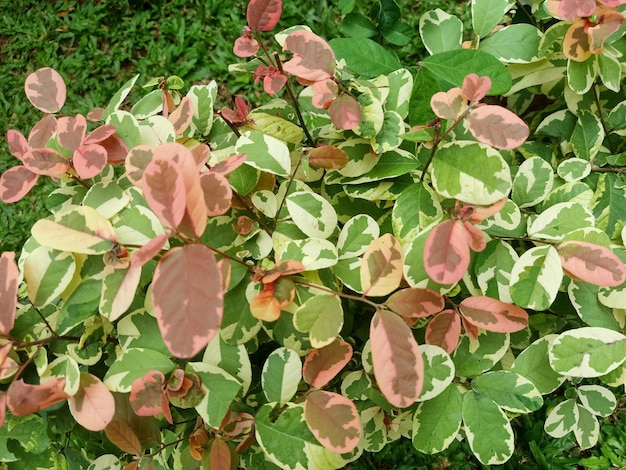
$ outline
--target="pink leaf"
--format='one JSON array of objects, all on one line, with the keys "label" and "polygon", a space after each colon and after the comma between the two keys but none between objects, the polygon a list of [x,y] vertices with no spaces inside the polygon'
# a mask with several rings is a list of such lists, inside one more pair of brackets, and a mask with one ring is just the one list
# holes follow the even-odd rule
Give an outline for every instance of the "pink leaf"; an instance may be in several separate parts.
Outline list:
[{"label": "pink leaf", "polygon": [[32,149],[25,154],[24,153],[23,164],[27,169],[39,175],[55,176],[65,173],[69,168],[69,160],[54,149],[42,148],[38,149]]},{"label": "pink leaf", "polygon": [[142,185],[144,190],[144,195],[150,207],[157,216],[164,224],[173,229],[177,228],[181,222],[185,213],[186,199],[186,194],[184,181],[178,165],[172,160],[161,154],[157,154],[147,165],[143,173]]},{"label": "pink leaf", "polygon": [[474,137],[479,141],[487,144],[499,149],[510,150],[518,147],[524,143],[529,134],[529,129],[525,122],[515,114],[509,110],[500,106],[494,105],[481,105],[471,110],[467,117],[468,128]]},{"label": "pink leaf", "polygon": [[615,7],[624,4],[626,4],[626,0],[598,0],[599,2],[600,3],[606,6],[611,7]]},{"label": "pink leaf", "polygon": [[454,220],[447,220],[437,225],[431,232],[426,241],[424,249],[424,263],[427,274],[435,281],[442,284],[455,284],[461,279],[467,270],[470,259],[469,246],[467,240],[466,233],[461,222]]},{"label": "pink leaf", "polygon": [[218,216],[226,213],[231,207],[232,190],[228,181],[223,175],[213,172],[206,172],[200,175],[200,181],[208,216]]},{"label": "pink leaf", "polygon": [[97,144],[82,145],[74,152],[72,160],[74,168],[81,179],[89,179],[98,175],[105,167],[107,163],[107,152],[101,145]]},{"label": "pink leaf", "polygon": [[348,343],[336,337],[329,345],[319,349],[315,349],[308,354],[304,362],[303,369],[303,377],[305,381],[313,387],[320,388],[324,386],[334,378],[348,363],[352,357],[353,351],[352,346]]},{"label": "pink leaf", "polygon": [[13,343],[9,342],[0,347],[0,380],[4,380],[9,378],[16,374],[19,370],[19,366],[16,361],[9,357],[10,352],[13,350]]},{"label": "pink leaf", "polygon": [[259,49],[259,44],[255,39],[250,36],[242,35],[235,40],[233,49],[233,53],[238,57],[245,58],[255,56]]},{"label": "pink leaf", "polygon": [[91,132],[86,136],[82,142],[83,145],[92,144],[100,144],[111,137],[115,134],[116,130],[115,126],[110,124],[106,124],[98,127]]},{"label": "pink leaf", "polygon": [[2,428],[4,424],[6,416],[7,393],[4,391],[0,391],[0,428]]},{"label": "pink leaf", "polygon": [[344,130],[350,130],[355,128],[362,122],[362,113],[361,108],[357,100],[353,96],[342,94],[332,102],[328,110],[333,125],[339,129]]},{"label": "pink leaf", "polygon": [[249,27],[253,30],[258,31],[269,31],[275,27],[279,20],[282,12],[282,0],[250,0],[247,8],[247,12],[246,16]]},{"label": "pink leaf", "polygon": [[336,453],[347,453],[353,451],[358,444],[363,433],[359,415],[353,402],[346,397],[337,393],[320,390],[313,390],[307,395],[304,406],[304,418],[309,429],[320,443],[327,449]]},{"label": "pink leaf", "polygon": [[503,208],[509,198],[505,197],[494,203],[488,206],[481,206],[468,204],[464,204],[464,209],[472,211],[463,216],[463,220],[473,223],[479,223],[488,218],[496,214]]},{"label": "pink leaf", "polygon": [[68,116],[59,118],[57,122],[57,138],[59,143],[64,147],[71,152],[73,152],[79,148],[86,134],[87,124],[86,119],[81,115],[79,114],[74,117]]},{"label": "pink leaf", "polygon": [[133,185],[142,187],[142,181],[145,169],[152,160],[156,152],[156,147],[148,145],[140,145],[133,148],[129,151],[125,161],[125,171],[126,175]]},{"label": "pink leaf", "polygon": [[445,301],[442,295],[432,290],[424,288],[405,288],[394,293],[387,299],[386,303],[387,307],[396,313],[406,318],[425,318],[441,311],[445,305]]},{"label": "pink leaf", "polygon": [[12,155],[22,161],[24,155],[30,148],[28,143],[26,139],[23,134],[16,130],[7,130],[7,141],[9,149]]},{"label": "pink leaf", "polygon": [[0,176],[0,200],[6,203],[12,203],[18,201],[24,197],[36,183],[38,179],[38,175],[29,170],[24,166],[20,165],[9,169]]},{"label": "pink leaf", "polygon": [[454,351],[458,344],[461,332],[461,321],[459,315],[453,310],[449,309],[441,312],[434,316],[427,326],[425,334],[425,340],[427,344],[439,346],[450,354]]},{"label": "pink leaf", "polygon": [[113,395],[99,378],[91,374],[85,372],[81,372],[80,377],[80,387],[78,393],[68,399],[69,408],[77,422],[90,431],[100,431],[105,429],[107,425],[111,422],[115,413],[115,401]]},{"label": "pink leaf", "polygon": [[397,240],[390,234],[386,234],[372,242],[364,254],[360,270],[360,277],[364,295],[372,296],[374,297],[387,295],[397,289],[402,279],[403,273],[403,254],[401,246]]},{"label": "pink leaf", "polygon": [[309,164],[316,167],[326,169],[337,169],[341,168],[347,164],[349,159],[347,152],[339,148],[332,145],[322,145],[322,146],[312,149],[308,152],[309,160]]},{"label": "pink leaf", "polygon": [[566,241],[557,246],[557,250],[559,254],[563,268],[569,276],[598,286],[607,287],[614,287],[623,284],[626,280],[626,267],[622,261],[608,248],[590,243],[579,241]]},{"label": "pink leaf", "polygon": [[471,249],[476,252],[479,252],[485,249],[486,245],[485,234],[478,228],[474,225],[470,223],[462,223],[467,242]]},{"label": "pink leaf", "polygon": [[467,100],[460,88],[453,88],[445,92],[440,92],[436,93],[431,97],[430,104],[431,108],[437,116],[443,119],[455,120],[461,116],[467,109]]},{"label": "pink leaf", "polygon": [[211,168],[211,172],[226,175],[230,173],[240,166],[245,162],[247,158],[247,154],[237,154],[223,160],[216,164]]},{"label": "pink leaf", "polygon": [[461,87],[462,93],[465,98],[471,102],[475,102],[481,100],[488,92],[492,84],[490,78],[487,76],[479,76],[473,73],[466,76]]},{"label": "pink leaf", "polygon": [[338,95],[338,86],[335,81],[329,78],[330,79],[321,80],[313,83],[312,88],[313,92],[312,105],[319,109],[328,109],[333,101]]},{"label": "pink leaf", "polygon": [[94,108],[88,112],[86,117],[88,121],[93,122],[97,122],[101,121],[104,114],[104,108]]},{"label": "pink leaf", "polygon": [[463,317],[465,324],[470,323],[474,326],[489,331],[501,333],[520,331],[528,326],[528,315],[525,310],[517,306],[484,296],[475,296],[466,298],[462,301],[459,308],[460,312]]},{"label": "pink leaf", "polygon": [[423,367],[423,360],[417,343],[408,325],[396,314],[382,310],[375,313],[370,326],[370,334],[373,366],[376,380],[381,391],[392,405],[401,408],[407,407],[413,404],[421,392],[424,376]]},{"label": "pink leaf", "polygon": [[138,416],[155,416],[163,413],[171,424],[172,422],[171,414],[169,408],[169,402],[166,395],[165,378],[164,374],[157,370],[152,370],[147,372],[144,376],[133,381],[129,398],[131,406]]},{"label": "pink leaf", "polygon": [[596,25],[586,29],[586,31],[590,38],[589,51],[595,54],[601,53],[606,39],[618,30],[624,22],[624,17],[622,13],[614,11],[615,12],[606,12],[600,16],[601,22]]},{"label": "pink leaf", "polygon": [[192,146],[190,149],[191,154],[196,164],[197,168],[201,168],[204,167],[210,155],[210,147],[206,144],[201,144]]},{"label": "pink leaf", "polygon": [[185,131],[192,121],[194,112],[193,107],[193,103],[189,97],[183,97],[177,107],[168,118],[168,119],[172,124],[175,130],[176,135],[180,136]]},{"label": "pink leaf", "polygon": [[[132,266],[121,268],[123,271],[123,277],[117,277],[117,272],[114,278],[114,281],[106,287],[115,291],[114,296],[107,296],[107,300],[111,302],[108,313],[108,319],[112,322],[116,320],[128,310],[135,298],[136,291],[140,281],[141,275],[141,267],[130,265]],[[107,267],[105,270],[105,276],[111,274],[118,270]],[[101,296],[101,302],[105,300],[105,296]],[[104,310],[101,306],[101,312]]]},{"label": "pink leaf", "polygon": [[268,94],[272,95],[276,94],[280,92],[287,82],[287,78],[284,74],[277,70],[271,70],[263,79],[264,91]]},{"label": "pink leaf", "polygon": [[15,262],[15,252],[3,252],[0,256],[0,333],[7,336],[13,328],[14,324],[17,303],[18,285],[19,270]]},{"label": "pink leaf", "polygon": [[33,106],[43,112],[48,113],[55,113],[59,111],[65,102],[66,96],[66,86],[60,74],[50,67],[41,68],[28,76],[25,82],[25,92],[27,97]]},{"label": "pink leaf", "polygon": [[165,245],[168,240],[167,234],[161,234],[152,239],[148,243],[132,253],[131,256],[131,266],[137,268],[142,266],[157,255]]},{"label": "pink leaf", "polygon": [[64,392],[65,378],[58,377],[54,377],[39,385],[33,385],[24,383],[23,379],[14,380],[9,386],[7,393],[7,405],[12,414],[16,416],[23,416],[40,411],[52,405],[65,400],[69,396]]},{"label": "pink leaf", "polygon": [[336,64],[334,53],[326,41],[310,31],[304,30],[300,30],[292,32],[288,35],[284,43],[283,49],[291,51],[294,55],[292,59],[283,64],[283,70],[298,77],[312,82],[332,78],[335,72]]},{"label": "pink leaf", "polygon": [[152,298],[158,323],[165,343],[175,357],[191,358],[201,351],[215,335],[220,328],[223,312],[223,295],[221,274],[212,251],[208,247],[198,244],[189,244],[169,250],[161,259],[156,267],[153,284]]},{"label": "pink leaf", "polygon": [[592,15],[596,7],[595,0],[562,0],[558,6],[559,17],[566,20],[573,20],[579,17],[587,17]]},{"label": "pink leaf", "polygon": [[42,118],[30,131],[28,139],[28,143],[31,148],[45,148],[49,140],[53,137],[56,132],[57,126],[57,119],[52,115],[47,115]]}]

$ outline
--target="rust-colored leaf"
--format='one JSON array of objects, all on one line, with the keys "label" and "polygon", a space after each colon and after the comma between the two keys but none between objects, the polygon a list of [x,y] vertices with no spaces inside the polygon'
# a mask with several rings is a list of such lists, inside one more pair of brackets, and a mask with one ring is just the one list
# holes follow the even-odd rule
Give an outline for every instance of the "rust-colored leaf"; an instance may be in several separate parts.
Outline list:
[{"label": "rust-colored leaf", "polygon": [[280,317],[281,311],[280,302],[274,296],[274,283],[264,284],[263,291],[258,294],[250,303],[250,311],[253,316],[261,320],[270,322],[275,321]]},{"label": "rust-colored leaf", "polygon": [[119,420],[113,420],[105,427],[105,433],[108,439],[121,450],[129,454],[138,456],[142,454],[142,448],[139,439],[131,427],[126,422]]},{"label": "rust-colored leaf", "polygon": [[195,460],[200,461],[205,450],[207,444],[209,440],[209,434],[204,426],[198,426],[189,437],[189,444],[190,452],[192,456]]},{"label": "rust-colored leaf", "polygon": [[166,394],[165,377],[163,373],[157,370],[153,370],[147,372],[144,376],[133,381],[131,388],[130,399],[130,403],[133,409],[138,416],[155,416],[160,414],[164,414],[168,422],[172,423],[172,419]]},{"label": "rust-colored leaf", "polygon": [[461,332],[461,321],[459,316],[454,310],[448,309],[439,313],[432,318],[426,328],[425,339],[427,344],[439,346],[450,354],[454,351],[458,344]]},{"label": "rust-colored leaf", "polygon": [[313,149],[308,152],[309,162],[312,166],[325,169],[340,169],[348,163],[348,155],[344,150],[331,145],[325,145]]},{"label": "rust-colored leaf", "polygon": [[382,310],[375,312],[370,325],[370,335],[373,367],[378,386],[389,402],[394,406],[401,408],[407,407],[413,404],[421,392],[424,376],[423,359],[416,341],[409,326],[396,314]]},{"label": "rust-colored leaf", "polygon": [[231,470],[233,462],[233,453],[234,453],[227,442],[219,437],[216,437],[210,445],[209,448],[209,468],[213,470]]},{"label": "rust-colored leaf", "polygon": [[304,362],[303,369],[303,377],[306,382],[313,387],[319,388],[323,387],[335,377],[348,363],[352,357],[353,351],[352,346],[348,343],[336,337],[330,344],[322,348],[311,351],[307,356]]},{"label": "rust-colored leaf", "polygon": [[173,355],[183,358],[193,357],[203,349],[219,330],[223,314],[223,297],[221,273],[212,251],[206,246],[199,244],[190,244],[171,249],[161,259],[157,265],[153,282],[152,299],[160,329],[164,340]]},{"label": "rust-colored leaf", "polygon": [[330,451],[338,453],[345,453],[353,451],[360,440],[363,433],[359,415],[353,402],[342,395],[332,392],[321,390],[314,390],[307,395],[304,406],[304,418],[309,429],[322,445]]},{"label": "rust-colored leaf", "polygon": [[437,292],[426,288],[405,288],[392,294],[386,302],[387,307],[396,313],[406,318],[410,318],[415,319],[428,317],[443,310],[445,303],[443,296]]}]

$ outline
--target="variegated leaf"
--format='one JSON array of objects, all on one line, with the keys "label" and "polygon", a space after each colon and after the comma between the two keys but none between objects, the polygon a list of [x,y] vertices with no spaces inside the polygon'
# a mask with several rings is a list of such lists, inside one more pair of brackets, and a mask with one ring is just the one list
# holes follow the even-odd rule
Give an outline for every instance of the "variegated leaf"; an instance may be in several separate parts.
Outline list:
[{"label": "variegated leaf", "polygon": [[305,359],[302,372],[304,380],[313,387],[319,388],[323,387],[339,373],[352,357],[353,350],[350,344],[336,337],[331,343],[322,348],[311,351]]},{"label": "variegated leaf", "polygon": [[459,306],[459,310],[465,321],[470,323],[479,328],[500,333],[511,332],[522,330],[528,326],[528,315],[526,311],[517,306],[484,296],[472,296],[464,299]]},{"label": "variegated leaf", "polygon": [[282,12],[282,0],[251,0],[248,5],[246,15],[248,24],[252,30],[261,31],[269,31],[275,27],[279,20]]},{"label": "variegated leaf", "polygon": [[293,397],[298,389],[298,385],[302,377],[301,371],[302,365],[296,352],[285,347],[280,347],[271,353],[264,363],[261,375],[261,383],[264,395],[269,402],[278,402],[283,404],[289,402]]},{"label": "variegated leaf", "polygon": [[515,413],[529,413],[538,409],[543,405],[543,400],[541,394],[532,382],[528,379],[514,372],[504,371],[494,371],[483,374],[477,377],[472,380],[472,388],[478,393],[486,396],[490,398],[503,409]]},{"label": "variegated leaf", "polygon": [[463,23],[459,18],[446,12],[438,8],[426,12],[420,17],[419,26],[419,32],[425,47],[431,55],[438,53],[461,48],[463,32]]},{"label": "variegated leaf", "polygon": [[312,238],[326,239],[333,233],[337,225],[337,215],[331,204],[321,196],[311,191],[297,191],[288,195],[286,199],[286,206],[294,222],[299,229],[308,236]]},{"label": "variegated leaf", "polygon": [[420,345],[420,350],[423,356],[424,362],[424,384],[421,392],[417,400],[418,402],[422,402],[430,400],[439,395],[452,383],[455,375],[455,369],[454,364],[448,353],[440,347],[429,344]]},{"label": "variegated leaf", "polygon": [[312,346],[317,349],[329,345],[337,337],[343,326],[344,317],[340,298],[335,295],[327,295],[319,294],[308,299],[298,307],[294,314],[293,320],[294,326],[300,332],[307,333]]},{"label": "variegated leaf", "polygon": [[448,309],[438,313],[432,318],[428,324],[426,329],[425,336],[426,344],[433,345],[440,347],[450,355],[457,347],[461,333],[461,322],[460,315],[453,310]]},{"label": "variegated leaf", "polygon": [[462,222],[455,220],[447,220],[435,226],[428,236],[424,248],[424,263],[426,271],[431,278],[435,281],[442,284],[455,284],[461,279],[467,270],[470,260],[470,254],[469,245],[467,240]]},{"label": "variegated leaf", "polygon": [[523,162],[520,166],[513,181],[512,199],[520,208],[533,206],[543,201],[552,188],[554,181],[554,173],[549,163],[539,156],[533,156]]},{"label": "variegated leaf", "polygon": [[332,392],[320,390],[313,390],[306,397],[304,405],[304,417],[309,429],[326,449],[338,453],[347,453],[353,451],[361,439],[363,431],[357,410],[353,402],[342,395]]},{"label": "variegated leaf", "polygon": [[511,371],[519,374],[532,381],[542,395],[546,395],[556,390],[566,379],[564,376],[560,375],[552,369],[549,362],[548,353],[552,343],[558,335],[550,334],[536,340],[519,354],[511,367]]},{"label": "variegated leaf", "polygon": [[14,324],[17,303],[19,270],[15,262],[15,252],[3,252],[0,256],[0,298],[2,298],[0,305],[0,334],[8,335],[13,328]]},{"label": "variegated leaf", "polygon": [[515,264],[511,273],[510,286],[510,293],[514,302],[521,307],[540,311],[545,310],[554,302],[563,276],[563,271],[557,251],[552,245],[533,247],[523,253]]},{"label": "variegated leaf", "polygon": [[406,318],[416,319],[430,316],[442,311],[445,305],[445,301],[442,295],[432,290],[423,288],[405,288],[394,293],[387,299],[386,306],[396,313]]},{"label": "variegated leaf", "polygon": [[298,30],[289,34],[284,42],[283,49],[288,50],[293,53],[294,57],[283,64],[283,70],[293,75],[309,81],[317,81],[333,77],[336,65],[334,52],[324,40],[312,32],[305,30]]},{"label": "variegated leaf", "polygon": [[438,395],[431,399],[420,403],[415,412],[413,419],[412,439],[413,445],[418,451],[429,454],[437,453],[447,449],[457,436],[462,424],[462,406],[463,398],[461,392],[454,384],[450,384]]},{"label": "variegated leaf", "polygon": [[387,295],[397,289],[401,281],[403,273],[403,254],[401,246],[395,238],[390,234],[386,234],[373,242],[364,254],[360,272],[361,284],[364,294],[375,297]]},{"label": "variegated leaf", "polygon": [[40,246],[30,253],[24,264],[24,277],[27,283],[29,299],[35,307],[40,308],[50,304],[57,300],[63,291],[68,287],[74,276],[77,266],[75,257],[70,253],[48,248],[44,246]]},{"label": "variegated leaf", "polygon": [[[466,141],[456,141],[440,145],[432,161],[432,179],[435,190],[444,197],[457,199],[466,203],[480,205],[490,205],[507,196],[512,186],[510,169],[498,151],[484,144]],[[479,166],[476,162],[480,162]]]},{"label": "variegated leaf", "polygon": [[525,142],[529,134],[529,129],[524,121],[511,111],[503,107],[495,105],[483,105],[475,108],[470,111],[467,117],[468,128],[474,137],[481,142],[503,150],[510,150],[518,147]]},{"label": "variegated leaf", "polygon": [[19,165],[9,169],[0,175],[0,199],[5,203],[10,203],[17,202],[25,196],[36,183],[38,179],[38,175],[29,170],[24,165]]},{"label": "variegated leaf", "polygon": [[606,417],[612,414],[615,410],[617,406],[617,401],[615,395],[608,389],[599,385],[581,385],[576,389],[578,397],[583,407],[585,408],[593,414],[600,417]]},{"label": "variegated leaf", "polygon": [[291,169],[291,162],[287,145],[282,141],[270,136],[261,133],[257,131],[247,131],[238,138],[235,150],[238,153],[243,153],[247,155],[246,164],[259,170],[285,177],[288,177]]},{"label": "variegated leaf", "polygon": [[380,228],[377,222],[370,216],[366,214],[359,214],[346,222],[342,228],[337,241],[337,248],[339,255],[339,259],[344,259],[351,258],[362,255],[367,249],[371,243],[379,237],[380,233]]},{"label": "variegated leaf", "polygon": [[557,250],[561,260],[564,269],[567,274],[573,277],[598,286],[607,287],[614,287],[618,286],[626,281],[626,265],[608,248],[598,245],[581,241],[565,241],[557,246]]},{"label": "variegated leaf", "polygon": [[617,368],[626,360],[626,337],[618,332],[604,328],[596,327],[585,327],[567,331],[559,335],[550,346],[549,353],[550,366],[560,374],[567,376],[588,378],[601,376],[608,373]]},{"label": "variegated leaf", "polygon": [[113,418],[115,411],[115,401],[113,395],[99,378],[89,373],[83,372],[80,376],[80,387],[78,393],[68,399],[69,408],[73,416],[79,424],[91,431],[103,431]]}]

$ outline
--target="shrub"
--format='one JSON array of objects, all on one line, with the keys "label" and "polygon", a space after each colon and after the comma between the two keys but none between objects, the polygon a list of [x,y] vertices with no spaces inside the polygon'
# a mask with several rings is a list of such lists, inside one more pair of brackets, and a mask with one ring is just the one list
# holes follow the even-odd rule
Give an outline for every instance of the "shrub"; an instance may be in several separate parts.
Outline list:
[{"label": "shrub", "polygon": [[[139,102],[122,107],[138,77],[125,82],[106,107],[71,116],[60,115],[67,94],[63,78],[52,68],[40,68],[26,79],[26,96],[45,115],[27,136],[8,130],[9,151],[22,162],[0,176],[0,198],[7,204],[23,198],[42,175],[60,182],[45,202],[53,216],[36,222],[18,260],[12,251],[0,256],[0,376],[8,385],[0,394],[3,460],[47,468],[91,464],[90,468],[339,468],[402,437],[420,452],[434,455],[462,438],[482,465],[504,464],[514,452],[513,418],[546,411],[544,432],[558,438],[572,434],[581,450],[596,445],[601,420],[611,416],[618,405],[612,389],[626,384],[624,318],[626,267],[622,133],[626,123],[620,59],[625,48],[622,1],[559,1],[523,6],[508,0],[472,0],[472,37],[464,42],[462,20],[439,9],[424,13],[418,24],[428,56],[406,68],[385,44],[400,45],[408,33],[394,1],[382,1],[369,19],[341,2],[356,38],[323,39],[304,26],[293,26],[270,37],[281,15],[281,0],[251,0],[246,25],[233,50],[250,61],[231,66],[233,72],[251,73],[271,98],[253,110],[243,97],[219,109],[216,82],[189,87],[176,75],[154,79]],[[56,453],[45,427],[66,438]]]}]

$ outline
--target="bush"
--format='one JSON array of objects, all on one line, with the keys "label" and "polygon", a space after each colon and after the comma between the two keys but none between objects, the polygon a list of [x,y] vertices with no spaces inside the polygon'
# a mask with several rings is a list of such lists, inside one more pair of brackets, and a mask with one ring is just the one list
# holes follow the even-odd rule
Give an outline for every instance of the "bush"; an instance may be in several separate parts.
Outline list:
[{"label": "bush", "polygon": [[[105,107],[74,115],[60,115],[68,93],[63,78],[51,67],[40,68],[25,80],[26,98],[45,115],[27,136],[8,130],[9,151],[21,162],[0,176],[0,198],[7,204],[22,199],[42,175],[60,182],[45,202],[53,216],[36,221],[19,257],[8,251],[0,256],[0,352],[2,462],[50,468],[341,468],[404,437],[422,454],[436,454],[462,442],[482,465],[505,464],[515,452],[514,425],[520,418],[545,414],[544,433],[555,438],[573,437],[581,450],[597,444],[601,422],[609,425],[619,401],[612,390],[626,383],[624,320],[626,267],[622,133],[626,123],[620,59],[626,47],[622,1],[565,1],[525,6],[506,0],[474,0],[471,4],[472,38],[464,42],[463,20],[438,8],[425,13],[417,23],[427,54],[415,65],[404,66],[391,49],[407,44],[411,29],[394,1],[382,1],[365,15],[342,1],[343,30],[354,37],[325,39],[299,25],[270,36],[281,16],[281,0],[251,0],[246,25],[233,50],[249,61],[233,65],[231,71],[251,74],[270,98],[254,108],[239,95],[229,107],[219,107],[216,81],[189,87],[176,75],[153,79],[140,99],[125,106],[138,77],[126,81]],[[52,446],[47,428],[62,439]],[[609,461],[590,456],[590,465]]]}]

